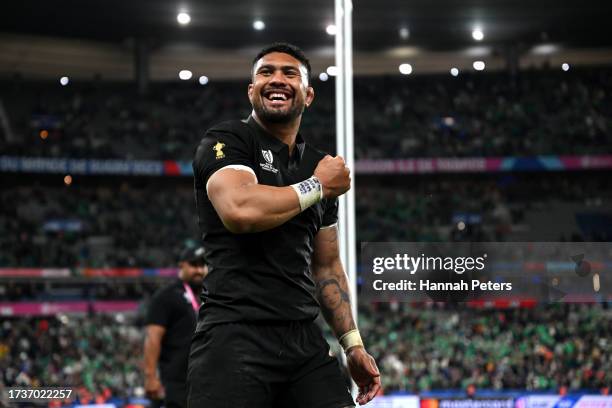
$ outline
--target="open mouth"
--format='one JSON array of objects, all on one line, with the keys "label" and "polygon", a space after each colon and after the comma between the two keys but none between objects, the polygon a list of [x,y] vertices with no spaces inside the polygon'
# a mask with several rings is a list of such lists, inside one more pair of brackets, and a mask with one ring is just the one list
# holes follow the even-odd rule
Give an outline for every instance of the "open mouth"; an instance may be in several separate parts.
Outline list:
[{"label": "open mouth", "polygon": [[268,90],[270,91],[265,91],[263,94],[264,98],[268,100],[269,101],[273,102],[273,104],[281,104],[291,99],[292,95],[288,92],[283,90]]}]

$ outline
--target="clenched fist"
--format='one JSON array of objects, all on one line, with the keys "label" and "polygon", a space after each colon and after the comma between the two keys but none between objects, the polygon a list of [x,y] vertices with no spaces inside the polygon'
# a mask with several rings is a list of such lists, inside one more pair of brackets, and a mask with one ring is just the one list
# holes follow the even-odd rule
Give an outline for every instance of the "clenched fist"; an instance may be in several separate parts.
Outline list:
[{"label": "clenched fist", "polygon": [[322,186],[324,198],[334,198],[340,196],[350,189],[351,178],[350,177],[350,171],[346,165],[344,159],[339,156],[334,157],[327,155],[322,159],[320,160],[314,172],[314,176],[318,178]]}]

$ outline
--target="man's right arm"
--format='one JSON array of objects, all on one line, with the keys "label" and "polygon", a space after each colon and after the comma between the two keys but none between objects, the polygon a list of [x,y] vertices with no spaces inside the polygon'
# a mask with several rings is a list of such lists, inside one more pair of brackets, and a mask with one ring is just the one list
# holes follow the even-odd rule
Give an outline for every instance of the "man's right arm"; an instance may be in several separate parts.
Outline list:
[{"label": "man's right arm", "polygon": [[[265,231],[281,225],[297,215],[302,211],[298,195],[292,186],[278,187],[258,184],[255,175],[250,172],[233,168],[222,168],[211,175],[207,183],[207,194],[217,213],[228,230],[234,233],[245,233]],[[336,197],[347,191],[350,187],[350,181],[349,172],[342,158],[326,156],[319,163],[314,173],[321,184],[324,197]]]},{"label": "man's right arm", "polygon": [[250,172],[228,168],[224,168],[214,173],[209,179],[207,189],[208,196],[216,211],[226,228],[233,233],[244,233],[257,232],[271,229],[282,224],[300,213],[299,199],[294,190],[290,186],[284,187],[277,187],[258,184],[255,176]]},{"label": "man's right arm", "polygon": [[162,388],[161,383],[157,374],[157,367],[161,349],[161,342],[166,330],[164,326],[153,324],[146,325],[146,334],[144,346],[144,364],[145,386],[145,390],[148,396],[154,398],[160,398],[162,393]]}]

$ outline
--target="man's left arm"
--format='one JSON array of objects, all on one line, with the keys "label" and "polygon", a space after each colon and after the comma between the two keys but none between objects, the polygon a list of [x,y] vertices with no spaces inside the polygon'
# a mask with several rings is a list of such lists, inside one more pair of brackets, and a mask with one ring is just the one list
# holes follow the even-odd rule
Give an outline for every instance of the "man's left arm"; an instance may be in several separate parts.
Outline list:
[{"label": "man's left arm", "polygon": [[312,274],[316,284],[316,294],[324,317],[343,347],[347,357],[348,366],[351,376],[359,388],[358,403],[362,405],[373,399],[381,388],[380,373],[372,356],[366,352],[358,332],[357,327],[352,315],[350,301],[350,291],[348,287],[347,279],[339,256],[338,233],[336,225],[319,230],[315,238],[312,266]]}]

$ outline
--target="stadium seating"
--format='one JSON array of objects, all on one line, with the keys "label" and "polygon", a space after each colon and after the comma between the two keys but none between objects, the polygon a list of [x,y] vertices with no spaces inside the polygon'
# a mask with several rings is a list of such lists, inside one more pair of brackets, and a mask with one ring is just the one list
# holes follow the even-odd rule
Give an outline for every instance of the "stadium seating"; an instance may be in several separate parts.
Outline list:
[{"label": "stadium seating", "polygon": [[[609,146],[612,141],[612,102],[606,90],[612,85],[610,70],[593,68],[559,72],[550,70],[524,71],[513,77],[505,73],[465,74],[455,78],[439,75],[413,77],[363,77],[355,79],[355,153],[357,158],[383,158],[471,156],[519,156],[545,154],[583,154],[600,152],[600,146]],[[139,96],[133,87],[99,81],[85,84],[72,84],[68,87],[15,81],[0,86],[11,103],[6,106],[14,137],[0,136],[0,150],[6,155],[21,156],[191,160],[195,146],[207,127],[225,119],[246,117],[250,111],[246,94],[246,82],[211,82],[205,87],[181,84],[155,84],[147,97]],[[311,142],[322,149],[332,151],[335,139],[333,83],[316,81],[317,100],[304,117],[303,132]]]}]

